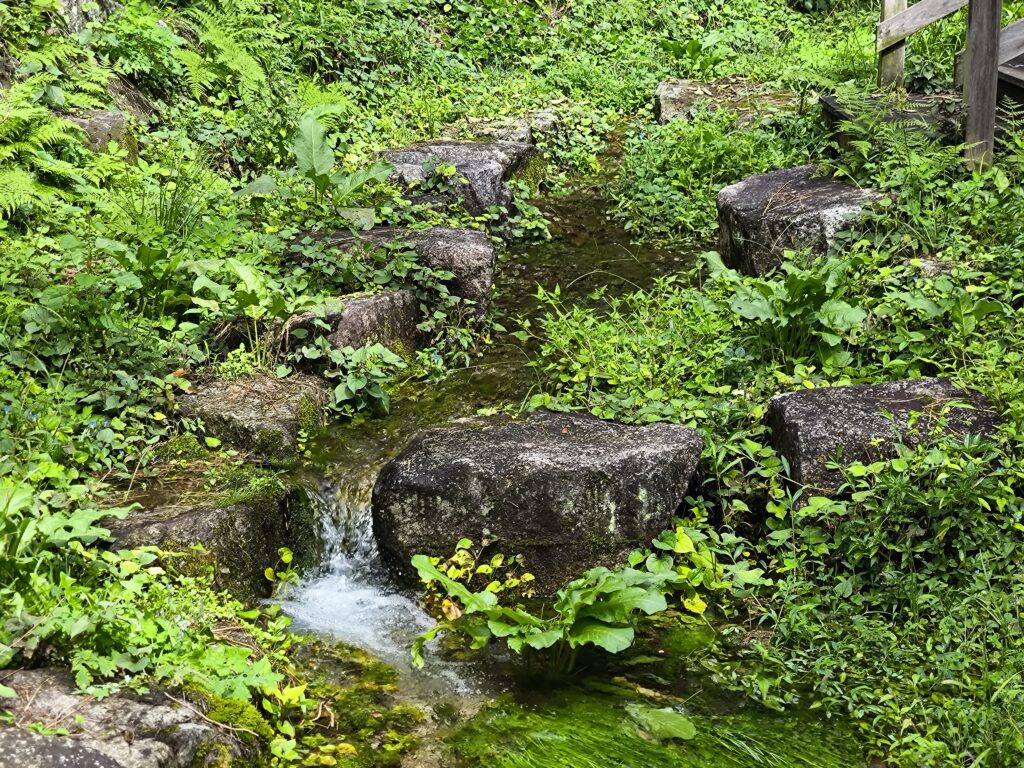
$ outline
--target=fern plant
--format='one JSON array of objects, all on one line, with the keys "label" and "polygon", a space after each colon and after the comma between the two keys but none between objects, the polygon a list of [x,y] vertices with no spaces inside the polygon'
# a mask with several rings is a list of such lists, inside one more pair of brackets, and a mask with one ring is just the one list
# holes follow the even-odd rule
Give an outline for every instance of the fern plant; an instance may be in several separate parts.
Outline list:
[{"label": "fern plant", "polygon": [[52,83],[52,76],[36,76],[15,85],[5,91],[0,91],[0,218],[8,218],[21,206],[32,206],[43,209],[48,208],[55,198],[63,194],[61,185],[82,181],[77,168],[53,153],[76,147],[78,128],[71,122],[56,116],[38,100],[38,93]]}]

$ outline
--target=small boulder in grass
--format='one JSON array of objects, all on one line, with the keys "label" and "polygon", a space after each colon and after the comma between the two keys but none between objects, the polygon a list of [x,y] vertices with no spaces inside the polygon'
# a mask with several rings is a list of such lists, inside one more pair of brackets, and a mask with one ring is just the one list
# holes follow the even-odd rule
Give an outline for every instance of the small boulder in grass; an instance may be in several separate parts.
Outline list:
[{"label": "small boulder in grass", "polygon": [[855,225],[870,204],[882,196],[877,191],[859,188],[829,176],[821,176],[815,166],[807,165],[752,176],[722,189],[717,198],[719,225],[719,248],[723,261],[727,266],[749,275],[764,276],[781,265],[786,251],[807,251],[814,255],[825,254],[835,241],[837,233]]},{"label": "small boulder in grass", "polygon": [[931,438],[934,432],[960,439],[968,435],[994,436],[1001,419],[980,393],[961,389],[946,378],[923,378],[918,379],[802,390],[778,395],[770,401],[766,419],[772,431],[772,446],[788,461],[791,480],[822,493],[833,493],[843,482],[842,472],[826,466],[837,459],[843,464],[872,461],[894,455],[897,444],[916,446]]}]

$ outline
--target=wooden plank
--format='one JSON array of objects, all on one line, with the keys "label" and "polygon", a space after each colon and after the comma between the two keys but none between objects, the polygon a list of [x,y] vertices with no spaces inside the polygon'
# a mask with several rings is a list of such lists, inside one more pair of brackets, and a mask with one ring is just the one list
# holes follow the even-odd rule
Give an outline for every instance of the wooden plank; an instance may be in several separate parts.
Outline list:
[{"label": "wooden plank", "polygon": [[970,0],[966,61],[964,103],[967,109],[966,141],[967,145],[966,156],[970,167],[986,167],[991,164],[993,157],[998,84],[1000,33],[1002,9],[1002,0]]},{"label": "wooden plank", "polygon": [[880,53],[913,34],[928,25],[968,5],[969,0],[920,0],[906,10],[879,23],[876,29],[876,52]]},{"label": "wooden plank", "polygon": [[[904,78],[906,43],[905,39],[880,52],[877,81],[880,88],[888,88],[902,86],[904,82]],[[881,21],[884,22],[907,10],[907,0],[882,0]]]},{"label": "wooden plank", "polygon": [[999,53],[999,64],[1002,65],[1023,54],[1024,54],[1024,20],[1018,20],[1002,29],[1000,34]]}]

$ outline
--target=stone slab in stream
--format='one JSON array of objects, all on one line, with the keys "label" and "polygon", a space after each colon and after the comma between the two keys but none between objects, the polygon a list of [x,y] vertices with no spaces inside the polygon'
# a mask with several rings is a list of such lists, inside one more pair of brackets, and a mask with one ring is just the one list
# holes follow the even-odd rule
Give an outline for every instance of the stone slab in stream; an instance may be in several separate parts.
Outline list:
[{"label": "stone slab in stream", "polygon": [[179,410],[181,415],[190,419],[202,419],[206,432],[240,448],[270,458],[284,457],[294,451],[300,431],[315,432],[324,425],[329,392],[327,385],[316,377],[301,375],[279,378],[263,374],[253,374],[232,380],[216,379],[196,384],[190,393],[180,397]]},{"label": "stone slab in stream", "polygon": [[280,479],[271,472],[257,470],[250,474],[238,471],[241,482],[232,488],[213,490],[202,487],[208,468],[199,466],[197,476],[175,474],[169,491],[157,491],[131,499],[142,505],[121,519],[107,518],[102,524],[110,530],[114,548],[157,547],[184,554],[175,564],[179,571],[197,575],[212,570],[216,588],[227,590],[240,600],[249,601],[269,596],[271,585],[264,575],[264,569],[278,565],[280,547],[292,549],[296,564],[314,562],[319,550],[316,516],[303,488]]},{"label": "stone slab in stream", "polygon": [[861,189],[828,176],[818,176],[816,166],[806,165],[753,176],[722,189],[717,198],[719,225],[719,247],[724,264],[747,274],[762,276],[781,265],[786,250],[809,251],[813,254],[823,254],[831,247],[838,232],[853,225],[869,204],[881,196],[877,191]]},{"label": "stone slab in stream", "polygon": [[540,591],[551,593],[592,566],[620,564],[631,549],[646,545],[669,525],[694,480],[703,443],[694,429],[668,424],[636,426],[603,421],[590,416],[558,413],[537,413],[521,420],[494,425],[465,424],[423,432],[381,472],[373,492],[373,529],[385,561],[401,577],[412,580],[410,560],[414,554],[449,555],[462,536],[480,542],[485,535],[498,538],[492,549],[508,554],[523,554]]},{"label": "stone slab in stream", "polygon": [[413,290],[406,289],[375,294],[356,295],[343,297],[316,310],[292,317],[285,326],[293,346],[301,345],[319,334],[324,336],[332,347],[339,349],[349,347],[355,349],[378,342],[400,356],[408,357],[418,348],[423,336],[416,326],[422,321],[419,302]]},{"label": "stone slab in stream", "polygon": [[12,712],[18,723],[44,723],[50,729],[67,729],[68,736],[42,735],[14,727],[0,729],[0,768],[175,768],[191,768],[198,765],[255,764],[256,756],[238,740],[206,719],[198,704],[180,705],[157,690],[145,697],[122,692],[101,700],[78,693],[70,672],[58,669],[18,670],[4,676],[3,683],[16,691],[15,699],[4,700],[4,708]]},{"label": "stone slab in stream", "polygon": [[343,231],[330,235],[324,240],[331,246],[348,249],[363,243],[378,248],[388,246],[399,247],[406,246],[415,253],[419,263],[434,269],[451,272],[453,276],[449,288],[454,295],[475,302],[479,313],[483,314],[489,303],[496,262],[496,251],[493,241],[482,231],[465,228],[436,227],[424,230],[412,230],[395,227],[381,227],[358,233]]},{"label": "stone slab in stream", "polygon": [[960,389],[949,380],[941,378],[922,378],[871,385],[863,384],[802,390],[775,396],[770,402],[766,419],[772,431],[772,445],[789,462],[791,479],[822,492],[833,492],[842,482],[841,471],[828,469],[827,463],[839,457],[843,464],[872,461],[893,454],[897,443],[914,446],[927,441],[935,429],[958,438],[968,435],[992,436],[1000,420],[982,395]]},{"label": "stone slab in stream", "polygon": [[459,141],[442,139],[412,145],[401,149],[384,151],[382,158],[394,166],[393,178],[399,183],[409,187],[417,187],[430,178],[433,168],[440,164],[453,165],[457,170],[456,178],[452,180],[463,199],[466,210],[473,215],[481,215],[491,206],[508,207],[512,202],[512,193],[507,182],[514,176],[524,170],[534,150],[526,143],[500,141]]}]

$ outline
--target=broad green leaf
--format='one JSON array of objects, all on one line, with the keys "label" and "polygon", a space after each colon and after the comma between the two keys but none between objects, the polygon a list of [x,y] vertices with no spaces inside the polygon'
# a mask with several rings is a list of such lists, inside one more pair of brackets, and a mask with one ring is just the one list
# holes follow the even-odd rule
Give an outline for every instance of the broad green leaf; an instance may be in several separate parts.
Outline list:
[{"label": "broad green leaf", "polygon": [[307,111],[300,120],[298,132],[293,147],[296,158],[296,166],[300,174],[307,178],[328,177],[335,163],[335,156],[333,151],[326,141],[326,131],[313,112]]},{"label": "broad green leaf", "polygon": [[609,625],[594,619],[585,618],[576,622],[570,629],[566,638],[572,647],[576,647],[587,644],[592,644],[610,653],[618,653],[629,648],[632,644],[635,636],[634,629],[630,626],[622,627]]}]

